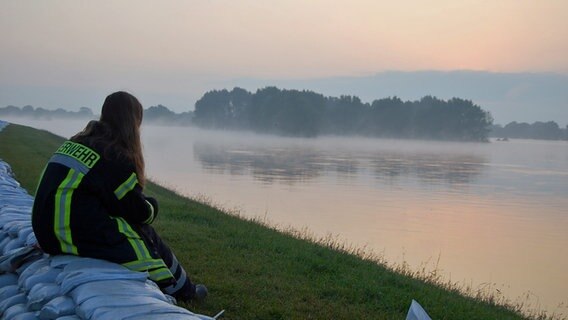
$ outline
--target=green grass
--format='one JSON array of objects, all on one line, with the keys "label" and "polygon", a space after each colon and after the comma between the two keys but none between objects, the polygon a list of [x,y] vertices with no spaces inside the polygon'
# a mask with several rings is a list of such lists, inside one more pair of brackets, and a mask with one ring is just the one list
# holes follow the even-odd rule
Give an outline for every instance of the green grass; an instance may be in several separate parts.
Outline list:
[{"label": "green grass", "polygon": [[[453,285],[427,283],[436,277],[419,277],[403,268],[396,272],[372,259],[366,259],[349,252],[333,241],[309,241],[290,234],[267,227],[261,223],[240,218],[203,203],[182,197],[175,193],[150,182],[146,191],[160,201],[160,215],[154,226],[172,248],[195,282],[207,284],[211,294],[205,302],[182,305],[197,313],[212,315],[223,309],[227,310],[223,319],[404,319],[412,299],[417,300],[433,319],[525,319],[511,308],[491,303],[492,298],[476,299],[464,296]],[[33,192],[44,164],[63,140],[47,132],[10,124],[0,135],[0,157],[9,163],[23,187]]]}]

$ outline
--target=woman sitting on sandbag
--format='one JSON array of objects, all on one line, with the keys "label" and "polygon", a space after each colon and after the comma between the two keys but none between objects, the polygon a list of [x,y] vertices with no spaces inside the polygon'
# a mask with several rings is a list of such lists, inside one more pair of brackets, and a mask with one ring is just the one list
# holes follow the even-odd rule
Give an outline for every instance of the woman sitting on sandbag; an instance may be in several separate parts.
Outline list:
[{"label": "woman sitting on sandbag", "polygon": [[42,249],[49,254],[68,254],[103,259],[118,263],[134,271],[148,272],[150,277],[163,291],[179,300],[203,299],[208,293],[204,285],[194,285],[170,249],[150,225],[158,215],[158,204],[156,200],[143,194],[145,180],[144,165],[140,135],[140,128],[144,109],[135,97],[125,92],[116,92],[107,97],[102,107],[100,121],[90,121],[85,129],[64,143],[55,153],[47,164],[37,190],[32,213],[33,230]]}]

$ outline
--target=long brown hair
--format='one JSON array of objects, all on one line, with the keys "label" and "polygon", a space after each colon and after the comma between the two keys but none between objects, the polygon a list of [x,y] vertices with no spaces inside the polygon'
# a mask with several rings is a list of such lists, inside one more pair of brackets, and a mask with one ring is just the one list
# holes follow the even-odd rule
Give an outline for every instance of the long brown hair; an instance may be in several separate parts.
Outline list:
[{"label": "long brown hair", "polygon": [[140,126],[142,122],[143,114],[143,108],[137,98],[126,92],[120,91],[111,94],[107,96],[103,104],[99,121],[93,121],[89,122],[83,131],[72,137],[71,140],[81,143],[86,143],[92,145],[103,145],[103,152],[106,157],[112,156],[117,158],[126,160],[134,163],[139,182],[143,187],[145,183],[144,162],[140,133]]}]

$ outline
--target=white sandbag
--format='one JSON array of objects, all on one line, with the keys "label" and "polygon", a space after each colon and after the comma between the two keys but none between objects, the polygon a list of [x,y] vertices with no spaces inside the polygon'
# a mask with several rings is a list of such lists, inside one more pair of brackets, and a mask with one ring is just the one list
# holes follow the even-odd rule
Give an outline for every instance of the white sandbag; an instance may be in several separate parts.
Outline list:
[{"label": "white sandbag", "polygon": [[29,292],[36,284],[41,283],[55,283],[55,280],[62,271],[61,269],[53,268],[47,266],[40,269],[35,273],[24,281],[22,288],[25,292]]},{"label": "white sandbag", "polygon": [[0,301],[3,301],[7,299],[20,293],[21,293],[18,285],[10,285],[0,288]]},{"label": "white sandbag", "polygon": [[53,299],[43,306],[40,312],[40,319],[45,320],[57,319],[57,318],[70,315],[77,315],[75,310],[76,306],[72,299],[68,296],[60,296]]},{"label": "white sandbag", "polygon": [[9,237],[8,233],[6,232],[2,229],[0,229],[0,242]]},{"label": "white sandbag", "polygon": [[407,314],[406,320],[432,320],[429,316],[419,303],[414,300],[412,300],[411,305]]},{"label": "white sandbag", "polygon": [[166,307],[170,305],[169,303],[159,300],[153,297],[149,297],[139,296],[135,293],[128,295],[124,293],[119,295],[103,296],[96,296],[88,299],[79,305],[76,310],[77,314],[82,318],[87,319],[92,319],[95,311],[100,308],[103,307],[111,309],[130,309],[134,307],[145,305],[155,305],[159,304],[161,305],[165,303]]},{"label": "white sandbag", "polygon": [[18,282],[18,276],[12,273],[7,273],[5,274],[1,274],[0,277],[0,288],[11,285],[16,285]]},{"label": "white sandbag", "polygon": [[7,236],[1,241],[0,242],[0,253],[3,254],[5,252],[4,249],[12,240],[13,239],[9,236]]},{"label": "white sandbag", "polygon": [[57,318],[56,320],[82,320],[81,318],[76,315],[71,315],[69,316],[65,316]]},{"label": "white sandbag", "polygon": [[8,242],[3,249],[3,251],[5,254],[9,252],[10,251],[24,247],[25,239],[16,238],[12,238],[11,241]]},{"label": "white sandbag", "polygon": [[[31,213],[31,207],[28,208],[26,204],[28,201],[30,205],[33,205],[33,201],[26,200],[21,198],[21,195],[15,195],[11,197],[7,196],[3,193],[3,197],[5,205],[4,207],[0,207],[0,213],[3,215],[0,217],[0,221],[4,223],[16,220],[21,221],[26,221],[26,218],[30,219]],[[19,204],[21,205],[16,205],[15,203]]]},{"label": "white sandbag", "polygon": [[38,320],[39,318],[38,313],[36,312],[25,312],[27,313],[23,313],[16,316],[12,319],[10,320]]},{"label": "white sandbag", "polygon": [[10,236],[14,238],[17,238],[20,231],[23,229],[31,227],[31,222],[30,218],[27,214],[26,217],[28,219],[22,220],[20,220],[12,221],[3,226],[3,229],[7,231]]},{"label": "white sandbag", "polygon": [[22,303],[18,304],[16,304],[8,308],[7,308],[2,317],[2,319],[6,320],[10,320],[17,316],[17,315],[28,312],[26,305]]},{"label": "white sandbag", "polygon": [[41,251],[34,247],[23,247],[13,249],[4,253],[0,258],[0,270],[4,272],[13,272],[17,270],[21,265],[28,261],[36,259],[44,254]]},{"label": "white sandbag", "polygon": [[20,239],[25,242],[29,235],[33,233],[33,229],[30,222],[30,224],[26,226],[19,230],[17,237]]},{"label": "white sandbag", "polygon": [[24,293],[20,293],[13,296],[9,297],[4,300],[0,302],[0,315],[3,315],[6,310],[12,306],[18,304],[24,304],[28,301]]},{"label": "white sandbag", "polygon": [[[173,313],[163,313],[159,315],[159,319],[176,320],[214,320],[214,318],[207,316],[197,314],[189,315]],[[156,320],[156,314],[143,314],[141,315],[136,315],[122,319],[125,320]]]},{"label": "white sandbag", "polygon": [[158,318],[162,314],[177,314],[186,316],[186,320],[201,320],[196,317],[190,312],[185,309],[162,302],[160,302],[150,304],[124,308],[100,307],[94,310],[93,315],[90,319],[105,320],[110,320],[123,319],[127,317],[131,317],[143,315],[154,315],[154,319]]},{"label": "white sandbag", "polygon": [[73,290],[69,294],[77,305],[79,305],[88,299],[99,296],[105,296],[120,295],[126,293],[131,293],[141,297],[153,297],[159,300],[168,301],[168,300],[165,296],[153,282],[149,281],[144,282],[124,280],[105,280],[101,281],[98,281],[86,283],[79,286]]},{"label": "white sandbag", "polygon": [[83,258],[72,260],[65,266],[64,271],[66,272],[79,271],[83,271],[87,269],[99,269],[122,270],[130,270],[125,267],[119,264],[111,262],[107,260],[88,258],[83,257]]},{"label": "white sandbag", "polygon": [[61,289],[63,294],[66,294],[76,288],[76,287],[86,283],[105,280],[129,280],[135,282],[144,282],[147,280],[148,274],[144,272],[135,272],[127,269],[117,264],[117,265],[123,269],[99,269],[93,268],[80,271],[64,272],[61,275],[57,280],[61,282]]},{"label": "white sandbag", "polygon": [[78,257],[80,256],[72,255],[57,255],[55,256],[51,256],[49,262],[50,266],[54,268],[59,268],[63,269],[65,267],[69,264],[75,262],[80,261],[84,259],[89,259],[91,258]]},{"label": "white sandbag", "polygon": [[48,302],[60,295],[60,288],[57,284],[53,283],[38,283],[31,289],[28,295],[28,301],[27,306],[30,311],[38,311]]},{"label": "white sandbag", "polygon": [[27,237],[25,241],[25,246],[34,246],[38,244],[37,238],[33,232],[31,232]]},{"label": "white sandbag", "polygon": [[49,259],[45,258],[44,259],[40,259],[33,262],[25,269],[20,273],[20,278],[19,276],[18,284],[23,287],[24,282],[31,276],[35,274],[38,270],[47,266],[49,266]]}]

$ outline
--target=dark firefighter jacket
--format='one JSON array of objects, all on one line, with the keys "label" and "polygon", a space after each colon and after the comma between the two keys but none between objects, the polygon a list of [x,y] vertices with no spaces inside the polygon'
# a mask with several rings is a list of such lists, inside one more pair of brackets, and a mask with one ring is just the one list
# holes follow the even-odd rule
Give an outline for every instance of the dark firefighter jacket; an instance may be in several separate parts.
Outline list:
[{"label": "dark firefighter jacket", "polygon": [[154,219],[154,207],[144,196],[136,175],[134,165],[125,161],[103,157],[102,150],[67,140],[54,154],[47,164],[37,189],[32,213],[32,221],[33,229],[39,244],[44,251],[51,254],[70,254],[108,260],[119,263],[132,270],[149,272],[149,278],[159,283],[173,278],[171,273],[157,253],[149,238],[144,235],[138,226],[151,223]]}]

